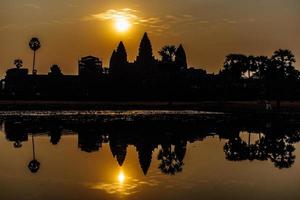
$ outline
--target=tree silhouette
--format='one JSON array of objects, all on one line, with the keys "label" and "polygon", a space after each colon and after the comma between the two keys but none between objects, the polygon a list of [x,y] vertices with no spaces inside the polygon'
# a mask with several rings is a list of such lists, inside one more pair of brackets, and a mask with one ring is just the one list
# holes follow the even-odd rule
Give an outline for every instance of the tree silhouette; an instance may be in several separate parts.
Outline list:
[{"label": "tree silhouette", "polygon": [[248,56],[248,65],[247,70],[248,74],[248,78],[251,78],[251,73],[253,73],[254,74],[258,69],[257,57],[250,55],[252,56]]},{"label": "tree silhouette", "polygon": [[17,69],[19,69],[23,66],[23,62],[22,59],[15,59],[14,61],[14,65],[15,65]]},{"label": "tree silhouette", "polygon": [[231,81],[236,81],[241,79],[244,72],[245,73],[248,69],[248,57],[242,54],[229,54],[226,58],[224,64],[224,71],[229,77]]},{"label": "tree silhouette", "polygon": [[255,76],[259,78],[259,80],[265,79],[268,75],[268,68],[270,64],[271,61],[270,60],[267,56],[259,56],[255,57],[255,58],[257,70],[255,74]]},{"label": "tree silhouette", "polygon": [[296,62],[294,54],[289,50],[286,50],[280,49],[276,51],[275,51],[273,55],[272,56],[272,60],[276,61],[277,67],[282,73],[283,76],[288,76],[292,69],[294,68],[293,65]]},{"label": "tree silhouette", "polygon": [[34,37],[30,40],[29,45],[29,46],[34,53],[33,58],[33,66],[32,73],[34,74],[38,73],[37,72],[35,68],[35,58],[36,52],[41,46],[39,39],[35,37]]},{"label": "tree silhouette", "polygon": [[270,67],[276,72],[273,75],[272,80],[273,78],[273,84],[275,84],[277,100],[277,108],[280,108],[280,104],[283,87],[286,82],[284,81],[288,79],[299,78],[298,74],[293,65],[296,62],[295,57],[291,51],[289,50],[284,50],[280,49],[276,51],[275,51],[271,58],[272,62],[272,64]]},{"label": "tree silhouette", "polygon": [[59,76],[63,74],[62,73],[60,67],[56,64],[55,64],[50,67],[50,71],[49,75],[55,76]]},{"label": "tree silhouette", "polygon": [[176,47],[173,45],[167,45],[163,47],[162,48],[158,53],[159,53],[159,54],[162,58],[162,62],[165,64],[174,64],[175,59]]}]

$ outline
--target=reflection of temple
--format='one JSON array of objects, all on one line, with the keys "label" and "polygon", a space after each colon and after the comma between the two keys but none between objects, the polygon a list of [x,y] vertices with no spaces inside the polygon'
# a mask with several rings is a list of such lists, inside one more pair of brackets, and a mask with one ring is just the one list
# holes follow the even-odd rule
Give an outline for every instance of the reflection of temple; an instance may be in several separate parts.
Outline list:
[{"label": "reflection of temple", "polygon": [[[51,144],[58,144],[64,129],[69,131],[67,132],[78,133],[78,146],[82,151],[89,152],[99,151],[102,147],[102,143],[109,143],[110,148],[112,155],[120,166],[124,164],[126,157],[128,146],[134,146],[136,149],[140,166],[144,174],[146,175],[150,167],[153,157],[153,153],[157,148],[158,152],[159,168],[162,173],[173,175],[183,170],[184,162],[183,163],[187,148],[187,142],[192,143],[196,141],[201,141],[205,138],[216,134],[220,138],[226,138],[224,147],[225,159],[232,161],[255,160],[265,161],[269,160],[278,168],[287,168],[292,166],[295,161],[295,157],[294,153],[295,149],[294,144],[300,141],[300,128],[293,124],[282,124],[283,122],[268,123],[268,126],[262,124],[254,125],[250,128],[242,122],[234,123],[222,123],[209,121],[193,123],[171,123],[158,121],[156,122],[140,122],[136,121],[132,122],[103,122],[99,123],[79,122],[37,120],[29,121],[23,121],[7,120],[5,123],[5,134],[8,141],[14,142],[14,146],[20,148],[22,142],[28,140],[28,133],[32,133],[36,135],[49,134]],[[247,139],[242,138],[240,132],[249,132]],[[258,133],[259,137],[254,140],[252,138],[250,132]],[[34,166],[32,164],[31,168],[35,169]]]},{"label": "reflection of temple", "polygon": [[60,127],[53,126],[52,128],[51,126],[51,129],[49,133],[50,137],[50,141],[53,145],[57,145],[58,144],[60,140],[62,135],[62,131]]},{"label": "reflection of temple", "polygon": [[140,143],[142,144],[137,144],[136,149],[138,153],[138,157],[140,164],[141,167],[144,174],[146,175],[150,166],[152,158],[152,154],[155,148],[156,147],[152,144],[146,143]]},{"label": "reflection of temple", "polygon": [[110,147],[110,149],[114,158],[116,158],[117,162],[118,162],[119,166],[122,166],[125,160],[127,151],[127,144],[122,142],[123,141],[117,140],[115,140],[111,139],[109,143]]},{"label": "reflection of temple", "polygon": [[10,141],[14,142],[14,146],[15,148],[19,148],[22,146],[22,142],[27,141],[28,141],[28,133],[27,133],[23,124],[12,122],[10,123],[6,123],[5,126],[5,130],[6,138],[9,142]]},{"label": "reflection of temple", "polygon": [[78,132],[78,146],[82,151],[89,152],[99,151],[99,150],[102,146],[102,136],[96,132],[92,131],[84,130]]},{"label": "reflection of temple", "polygon": [[185,141],[178,141],[177,145],[176,143],[175,146],[175,154],[176,154],[179,161],[182,162],[183,162],[183,160],[185,156],[186,152],[186,148],[187,142]]}]

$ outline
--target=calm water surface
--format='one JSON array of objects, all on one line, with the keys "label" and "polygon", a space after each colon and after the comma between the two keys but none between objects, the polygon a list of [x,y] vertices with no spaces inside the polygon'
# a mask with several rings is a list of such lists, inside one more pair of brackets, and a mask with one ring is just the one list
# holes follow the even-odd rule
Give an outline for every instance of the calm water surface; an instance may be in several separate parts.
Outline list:
[{"label": "calm water surface", "polygon": [[[250,122],[244,123],[216,120],[201,122],[187,122],[182,115],[182,121],[130,121],[117,120],[108,122],[104,120],[98,121],[69,120],[57,119],[10,118],[3,120],[0,138],[0,199],[8,199],[92,199],[214,199],[300,199],[300,163],[299,159],[300,151],[300,128],[292,124],[269,122]],[[155,113],[161,115],[171,113]]]}]

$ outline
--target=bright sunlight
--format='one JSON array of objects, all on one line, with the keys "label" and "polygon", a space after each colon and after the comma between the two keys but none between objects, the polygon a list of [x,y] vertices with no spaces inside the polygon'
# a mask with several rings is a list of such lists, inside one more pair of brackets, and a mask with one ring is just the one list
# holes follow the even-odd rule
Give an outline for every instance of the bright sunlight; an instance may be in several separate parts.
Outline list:
[{"label": "bright sunlight", "polygon": [[129,20],[124,17],[118,17],[115,21],[115,27],[118,32],[124,32],[128,31],[131,25],[129,21]]},{"label": "bright sunlight", "polygon": [[120,171],[118,175],[118,179],[119,183],[122,183],[120,184],[124,183],[125,179],[125,175],[124,175],[123,171]]}]

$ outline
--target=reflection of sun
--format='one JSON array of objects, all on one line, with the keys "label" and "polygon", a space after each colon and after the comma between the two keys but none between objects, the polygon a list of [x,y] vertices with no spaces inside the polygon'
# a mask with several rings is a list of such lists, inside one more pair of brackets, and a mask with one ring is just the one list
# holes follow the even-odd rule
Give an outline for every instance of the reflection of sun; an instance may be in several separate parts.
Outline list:
[{"label": "reflection of sun", "polygon": [[115,19],[115,27],[118,32],[124,32],[128,31],[131,25],[128,19],[124,18],[126,17],[119,16],[119,17]]},{"label": "reflection of sun", "polygon": [[124,183],[125,179],[125,175],[124,175],[123,171],[120,171],[118,175],[118,179],[119,183],[122,183],[120,184]]}]

